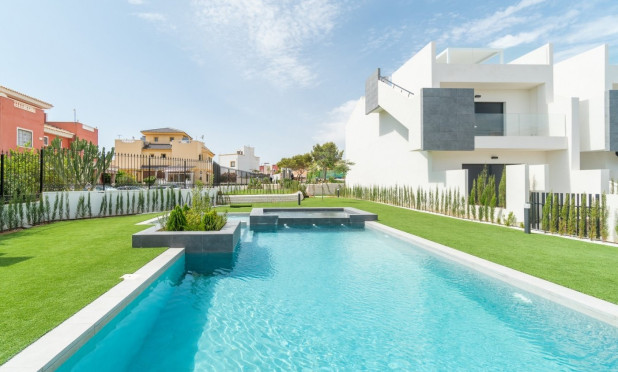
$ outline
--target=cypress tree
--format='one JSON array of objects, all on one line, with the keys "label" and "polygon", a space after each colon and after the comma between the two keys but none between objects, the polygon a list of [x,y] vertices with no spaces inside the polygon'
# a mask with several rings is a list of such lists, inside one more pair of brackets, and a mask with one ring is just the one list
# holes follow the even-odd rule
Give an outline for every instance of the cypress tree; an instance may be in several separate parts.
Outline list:
[{"label": "cypress tree", "polygon": [[588,212],[587,207],[587,194],[582,194],[581,197],[580,215],[579,226],[579,232],[578,234],[579,238],[583,238],[587,236],[587,226],[588,228],[587,219]]},{"label": "cypress tree", "polygon": [[545,203],[543,207],[542,213],[542,230],[546,232],[550,230],[550,219],[551,203],[553,199],[551,191],[546,197]]},{"label": "cypress tree", "polygon": [[499,186],[499,195],[498,206],[504,208],[506,207],[506,166],[504,166]]},{"label": "cypress tree", "polygon": [[491,223],[494,223],[495,219],[495,211],[496,203],[497,203],[495,194],[494,194],[491,199],[490,204],[490,217]]},{"label": "cypress tree", "polygon": [[558,193],[553,195],[552,206],[551,215],[550,228],[550,232],[555,233],[557,232],[559,225],[558,227],[559,221],[559,197]]},{"label": "cypress tree", "polygon": [[570,206],[570,194],[566,194],[566,197],[564,203],[561,208],[560,215],[559,228],[559,232],[562,236],[568,233],[568,220],[569,216],[568,209]]},{"label": "cypress tree", "polygon": [[601,197],[601,203],[600,220],[601,218],[600,227],[600,234],[603,241],[606,241],[608,236],[608,213],[607,206],[606,195],[604,192]]},{"label": "cypress tree", "polygon": [[576,235],[577,225],[577,217],[575,203],[575,195],[573,195],[570,199],[569,215],[567,229],[567,234],[571,236],[575,236]]},{"label": "cypress tree", "polygon": [[591,201],[590,223],[590,232],[589,236],[591,240],[594,240],[598,238],[598,230],[599,208],[599,202],[598,198],[595,197],[593,201],[592,203]]},{"label": "cypress tree", "polygon": [[473,183],[469,198],[468,203],[472,205],[476,205],[477,203],[477,195],[476,180],[473,180]]}]

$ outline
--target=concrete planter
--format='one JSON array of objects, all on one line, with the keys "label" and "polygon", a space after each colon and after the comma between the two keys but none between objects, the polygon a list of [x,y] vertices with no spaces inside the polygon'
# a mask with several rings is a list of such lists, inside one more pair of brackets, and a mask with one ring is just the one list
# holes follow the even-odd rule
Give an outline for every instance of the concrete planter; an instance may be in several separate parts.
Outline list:
[{"label": "concrete planter", "polygon": [[161,227],[158,225],[132,235],[132,244],[133,248],[168,247],[173,248],[185,248],[185,253],[232,253],[240,238],[240,221],[227,221],[226,225],[219,231],[158,231]]}]

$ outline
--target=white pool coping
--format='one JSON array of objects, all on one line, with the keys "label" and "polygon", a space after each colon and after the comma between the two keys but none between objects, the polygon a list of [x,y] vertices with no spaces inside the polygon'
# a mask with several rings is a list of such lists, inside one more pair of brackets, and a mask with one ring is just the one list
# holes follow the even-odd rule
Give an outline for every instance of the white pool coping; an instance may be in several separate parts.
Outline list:
[{"label": "white pool coping", "polygon": [[618,328],[618,305],[594,297],[504,266],[480,258],[423,238],[374,222],[366,221],[365,227],[390,234],[439,256],[455,262],[534,294],[614,326]]},{"label": "white pool coping", "polygon": [[158,277],[184,254],[184,248],[169,248],[144,266],[132,274],[123,275],[123,281],[115,286],[72,316],[30,345],[0,367],[0,372],[52,371],[58,368],[72,355],[121,311]]}]

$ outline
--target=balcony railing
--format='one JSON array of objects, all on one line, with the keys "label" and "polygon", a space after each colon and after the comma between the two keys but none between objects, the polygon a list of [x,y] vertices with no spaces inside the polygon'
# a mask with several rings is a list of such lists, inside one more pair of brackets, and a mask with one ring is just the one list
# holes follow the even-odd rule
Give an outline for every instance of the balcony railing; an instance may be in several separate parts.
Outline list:
[{"label": "balcony railing", "polygon": [[475,116],[475,136],[566,136],[565,114],[523,114],[519,113],[493,114],[477,113]]}]

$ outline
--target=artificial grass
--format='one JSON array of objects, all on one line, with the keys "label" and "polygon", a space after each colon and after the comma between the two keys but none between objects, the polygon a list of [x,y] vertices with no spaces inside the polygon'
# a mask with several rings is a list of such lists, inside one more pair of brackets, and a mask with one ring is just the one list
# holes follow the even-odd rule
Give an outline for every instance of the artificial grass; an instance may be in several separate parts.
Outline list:
[{"label": "artificial grass", "polygon": [[166,249],[164,248],[132,249],[131,244],[131,235],[150,226],[136,225],[136,223],[151,218],[156,215],[133,216],[59,222],[11,233],[0,235],[0,364],[6,362],[10,357],[18,352],[120,282],[123,274],[134,272]]},{"label": "artificial grass", "polygon": [[[618,246],[603,245],[542,234],[524,234],[521,230],[457,219],[400,208],[367,201],[339,198],[316,198],[303,199],[302,206],[309,207],[353,207],[378,214],[379,222],[386,225],[514,269],[564,286],[613,303],[618,304]],[[297,206],[297,202],[253,204],[253,207],[288,206]],[[236,208],[228,211],[249,211],[250,208],[242,209]]]}]

